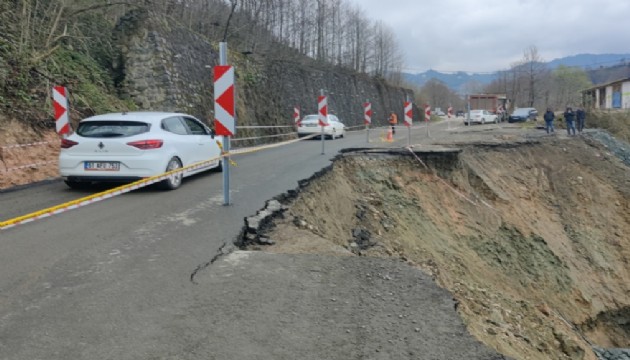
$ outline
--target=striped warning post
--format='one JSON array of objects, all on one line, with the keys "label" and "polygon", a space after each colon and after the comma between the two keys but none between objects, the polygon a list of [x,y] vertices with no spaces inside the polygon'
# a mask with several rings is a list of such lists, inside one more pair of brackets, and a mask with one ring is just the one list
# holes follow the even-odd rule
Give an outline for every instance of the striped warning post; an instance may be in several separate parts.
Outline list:
[{"label": "striped warning post", "polygon": [[298,128],[301,124],[300,112],[300,108],[297,106],[295,106],[294,109],[293,116],[294,122]]},{"label": "striped warning post", "polygon": [[60,86],[54,86],[52,89],[53,104],[54,110],[54,115],[56,126],[56,130],[59,135],[64,135],[70,133],[68,110],[69,112],[69,108],[68,93],[67,88]]},{"label": "striped warning post", "polygon": [[214,91],[215,101],[214,105],[215,115],[215,130],[217,135],[228,136],[234,136],[236,132],[235,115],[234,86],[234,67],[227,65],[214,66]]},{"label": "striped warning post", "polygon": [[327,104],[327,96],[319,96],[318,99],[318,114],[319,126],[320,126],[324,127],[328,125],[327,118],[328,113]]},{"label": "striped warning post", "polygon": [[370,102],[366,102],[363,104],[364,108],[364,121],[365,125],[370,125],[371,123],[372,111],[371,104]]},{"label": "striped warning post", "polygon": [[430,105],[426,104],[425,107],[425,122],[426,122],[430,121],[431,113],[431,109]]},{"label": "striped warning post", "polygon": [[410,127],[411,127],[412,123],[412,103],[408,101],[407,100],[404,104],[404,122],[405,126]]}]

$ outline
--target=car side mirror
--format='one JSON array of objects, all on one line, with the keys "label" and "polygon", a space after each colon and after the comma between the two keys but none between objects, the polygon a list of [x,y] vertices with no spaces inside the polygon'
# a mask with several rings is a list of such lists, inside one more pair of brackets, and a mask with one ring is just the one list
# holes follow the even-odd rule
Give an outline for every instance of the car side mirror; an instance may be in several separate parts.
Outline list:
[{"label": "car side mirror", "polygon": [[210,132],[211,138],[214,139],[216,134],[214,129],[211,129]]}]

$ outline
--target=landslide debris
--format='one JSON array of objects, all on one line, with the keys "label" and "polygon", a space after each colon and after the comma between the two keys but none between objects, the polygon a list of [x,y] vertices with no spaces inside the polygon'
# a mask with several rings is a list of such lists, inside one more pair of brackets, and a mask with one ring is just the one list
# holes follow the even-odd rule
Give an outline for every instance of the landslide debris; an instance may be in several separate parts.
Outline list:
[{"label": "landslide debris", "polygon": [[312,180],[287,200],[273,226],[265,226],[264,238],[269,246],[250,243],[249,247],[277,253],[323,253],[350,256],[398,257],[430,274],[439,285],[449,290],[460,304],[457,308],[471,334],[500,353],[516,359],[592,359],[609,358],[626,352],[617,348],[630,348],[630,207],[630,169],[598,142],[585,136],[571,138],[551,137],[530,141],[506,141],[500,144],[462,143],[453,148],[433,147],[412,149],[350,152],[338,158],[329,171]]}]

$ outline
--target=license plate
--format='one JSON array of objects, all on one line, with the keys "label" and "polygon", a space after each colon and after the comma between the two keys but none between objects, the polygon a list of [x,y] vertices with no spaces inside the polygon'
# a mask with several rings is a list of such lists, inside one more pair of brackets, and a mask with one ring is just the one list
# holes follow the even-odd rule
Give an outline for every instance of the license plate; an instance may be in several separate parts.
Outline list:
[{"label": "license plate", "polygon": [[93,161],[87,161],[89,162],[84,162],[84,169],[87,171],[119,171],[120,169],[120,163],[118,162],[113,162]]},{"label": "license plate", "polygon": [[317,124],[307,124],[304,126],[309,127],[315,127],[319,125]]}]

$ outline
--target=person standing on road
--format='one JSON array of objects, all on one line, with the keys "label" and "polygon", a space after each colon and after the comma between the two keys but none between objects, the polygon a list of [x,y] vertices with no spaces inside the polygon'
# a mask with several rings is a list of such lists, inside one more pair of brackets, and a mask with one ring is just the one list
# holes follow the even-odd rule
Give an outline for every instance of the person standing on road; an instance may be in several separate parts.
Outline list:
[{"label": "person standing on road", "polygon": [[392,135],[395,134],[395,128],[397,124],[398,120],[397,119],[397,115],[394,113],[396,112],[391,111],[388,120],[390,124],[392,127]]},{"label": "person standing on road", "polygon": [[545,122],[545,126],[547,134],[554,133],[554,124],[553,124],[555,117],[555,115],[551,108],[547,108],[547,110],[544,115],[543,117]]},{"label": "person standing on road", "polygon": [[584,109],[580,107],[581,108],[578,108],[576,112],[577,128],[578,133],[580,133],[581,134],[584,128],[586,114]]},{"label": "person standing on road", "polygon": [[571,107],[567,107],[565,112],[564,113],[564,117],[566,121],[567,131],[569,136],[572,135],[576,135],[576,131],[574,122],[575,120],[575,114],[572,108]]}]

